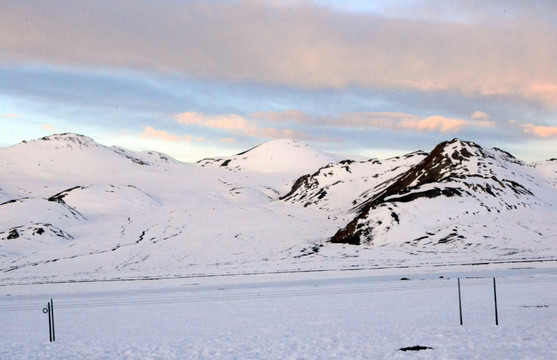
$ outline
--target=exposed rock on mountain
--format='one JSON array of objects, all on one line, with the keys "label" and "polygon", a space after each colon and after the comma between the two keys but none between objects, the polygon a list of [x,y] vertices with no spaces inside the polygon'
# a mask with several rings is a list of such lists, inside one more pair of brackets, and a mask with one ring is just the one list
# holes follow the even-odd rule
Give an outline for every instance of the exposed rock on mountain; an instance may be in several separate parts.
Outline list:
[{"label": "exposed rock on mountain", "polygon": [[[536,182],[532,174],[532,169],[509,154],[498,149],[486,150],[473,143],[456,139],[438,144],[428,156],[405,172],[376,186],[373,190],[370,198],[353,208],[357,215],[348,225],[341,229],[332,237],[331,242],[352,244],[373,243],[380,237],[389,237],[388,233],[410,212],[414,212],[414,218],[421,218],[419,214],[432,214],[437,213],[436,209],[444,209],[449,203],[452,210],[445,215],[435,214],[440,217],[434,219],[445,224],[450,222],[449,214],[460,208],[459,220],[452,221],[457,226],[462,217],[476,217],[480,214],[525,208],[552,206],[546,196],[548,189]],[[440,226],[429,229],[415,222],[415,228],[407,233],[406,238],[423,240],[443,231]],[[459,232],[456,236],[464,241],[467,237]],[[432,200],[439,197],[445,198],[442,203]]]},{"label": "exposed rock on mountain", "polygon": [[516,261],[555,259],[557,231],[557,160],[526,164],[500,149],[484,149],[476,144],[456,139],[439,144],[429,153],[419,151],[390,159],[350,160],[337,161],[334,157],[292,140],[271,141],[231,157],[205,159],[196,164],[182,163],[157,152],[136,152],[98,144],[88,137],[74,134],[60,134],[0,149],[0,283],[19,283],[27,279],[46,281],[182,276],[189,274],[353,268],[376,266],[399,266],[487,261]]},{"label": "exposed rock on mountain", "polygon": [[302,203],[305,207],[316,208],[334,213],[339,213],[347,211],[370,196],[370,190],[378,185],[403,173],[423,159],[427,154],[421,151],[417,151],[403,156],[384,160],[374,159],[363,161],[344,160],[334,164],[330,164],[321,168],[313,174],[300,177],[294,184],[289,192],[281,197],[281,200],[291,203]]}]

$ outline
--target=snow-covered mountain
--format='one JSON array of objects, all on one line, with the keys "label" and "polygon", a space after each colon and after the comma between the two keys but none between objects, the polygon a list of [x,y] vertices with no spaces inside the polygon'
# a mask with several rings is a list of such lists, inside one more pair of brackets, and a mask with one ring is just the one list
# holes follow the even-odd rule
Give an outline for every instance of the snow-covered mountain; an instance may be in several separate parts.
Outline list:
[{"label": "snow-covered mountain", "polygon": [[391,159],[360,161],[339,159],[292,140],[271,141],[232,157],[205,159],[195,164],[182,163],[157,152],[132,152],[121,148],[103,146],[82,135],[60,134],[0,149],[0,283],[154,277],[170,277],[212,273],[262,272],[457,263],[483,261],[554,260],[557,248],[555,219],[557,214],[557,160],[527,165],[502,150],[482,148],[476,144],[456,139],[441,143],[429,153],[419,151]]},{"label": "snow-covered mountain", "polygon": [[497,249],[500,255],[521,254],[525,256],[537,250],[544,250],[545,246],[551,247],[555,237],[555,206],[557,202],[555,185],[551,178],[550,164],[527,165],[500,149],[485,150],[476,144],[456,139],[439,144],[427,157],[406,171],[377,185],[363,196],[364,200],[351,209],[357,214],[353,220],[333,236],[332,242],[356,244],[392,245],[397,244],[421,251],[456,251],[470,248],[480,252]]},{"label": "snow-covered mountain", "polygon": [[372,159],[365,161],[343,160],[336,163],[332,163],[320,168],[314,173],[305,175],[299,178],[288,193],[281,197],[282,200],[292,203],[301,203],[306,207],[312,207],[327,211],[333,214],[345,212],[361,202],[368,195],[370,189],[374,189],[378,185],[403,173],[422,160],[427,154],[421,151],[417,151],[403,156],[384,160]]},{"label": "snow-covered mountain", "polygon": [[319,151],[309,146],[290,139],[280,139],[265,143],[233,156],[224,158],[212,158],[200,160],[198,163],[202,166],[217,166],[226,168],[231,171],[239,171],[244,170],[269,174],[284,173],[303,174],[313,171],[317,168],[336,161],[337,159],[330,155]]}]

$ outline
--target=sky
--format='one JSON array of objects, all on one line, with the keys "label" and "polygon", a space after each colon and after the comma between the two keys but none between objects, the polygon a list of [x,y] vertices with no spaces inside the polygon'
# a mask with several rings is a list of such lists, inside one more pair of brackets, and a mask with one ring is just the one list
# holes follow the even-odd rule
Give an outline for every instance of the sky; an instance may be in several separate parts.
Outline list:
[{"label": "sky", "polygon": [[206,157],[231,155],[273,139],[291,138],[328,152],[383,158],[418,150],[430,151],[438,142],[455,138],[473,141],[485,147],[499,147],[528,162],[557,158],[557,1],[485,1],[257,0],[200,1],[196,0],[108,0],[0,0],[0,147],[57,133],[71,132],[86,135],[107,146],[115,145],[138,151],[156,150],[190,163]]}]

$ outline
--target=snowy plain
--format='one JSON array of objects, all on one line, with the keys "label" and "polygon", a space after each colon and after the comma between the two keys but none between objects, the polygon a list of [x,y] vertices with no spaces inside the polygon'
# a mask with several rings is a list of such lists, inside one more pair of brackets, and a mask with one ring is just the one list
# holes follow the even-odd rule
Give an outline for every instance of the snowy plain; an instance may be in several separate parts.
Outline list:
[{"label": "snowy plain", "polygon": [[[477,154],[466,160],[471,169],[435,186],[469,186],[471,196],[422,198],[377,208],[367,220],[382,235],[367,245],[334,244],[327,240],[356,216],[351,207],[362,204],[426,159],[426,153],[416,152],[394,159],[344,162],[293,141],[275,141],[229,158],[206,159],[196,164],[184,164],[154,152],[136,153],[97,145],[91,138],[65,133],[0,150],[0,359],[557,359],[557,254],[556,249],[557,161],[530,165],[520,163],[499,150],[486,152],[473,145],[455,140],[448,147],[459,147],[460,153]],[[48,342],[48,317],[41,312],[51,298],[54,302],[56,342]],[[459,324],[457,277],[462,279],[463,325]],[[495,326],[493,276],[497,279],[499,326]],[[403,351],[399,349],[421,345],[421,351]],[[432,183],[424,183],[419,190],[432,190]]]},{"label": "snowy plain", "polygon": [[[535,267],[486,266],[437,269],[434,273],[418,269],[381,271],[235,276],[146,281],[6,286],[0,288],[0,315],[2,359],[553,359],[557,358],[557,269],[551,264],[535,264]],[[56,341],[51,343],[48,337],[48,317],[41,311],[50,298],[54,296]],[[499,326],[495,326],[494,297],[492,276],[496,276]],[[459,322],[457,277],[461,279],[463,326]],[[399,349],[414,346],[431,348],[419,351],[403,351]]]}]

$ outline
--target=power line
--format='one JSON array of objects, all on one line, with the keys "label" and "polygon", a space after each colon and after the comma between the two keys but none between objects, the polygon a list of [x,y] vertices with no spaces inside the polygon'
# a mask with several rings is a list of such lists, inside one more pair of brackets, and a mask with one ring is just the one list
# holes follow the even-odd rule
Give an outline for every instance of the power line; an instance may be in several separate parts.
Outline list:
[{"label": "power line", "polygon": [[[198,290],[168,293],[161,292],[145,293],[138,296],[123,294],[104,296],[96,295],[88,298],[67,300],[57,299],[57,309],[93,308],[100,307],[142,305],[205,302],[211,302],[245,300],[313,296],[323,296],[403,291],[410,290],[431,290],[455,287],[453,279],[436,279],[428,280],[392,282],[381,282],[369,283],[364,285],[342,286],[315,285],[311,288],[303,287],[298,288],[288,287],[278,289],[264,288],[245,290],[247,289]],[[0,312],[9,311],[34,311],[42,307],[42,301],[27,301],[23,303],[11,304],[4,300],[5,304],[0,304]],[[499,283],[501,287],[507,284],[520,284],[553,283],[557,282],[557,278],[539,277],[541,278],[503,278]],[[481,286],[489,285],[486,280],[492,278],[466,278],[462,283],[462,287]],[[17,300],[10,299],[9,302]]]}]

